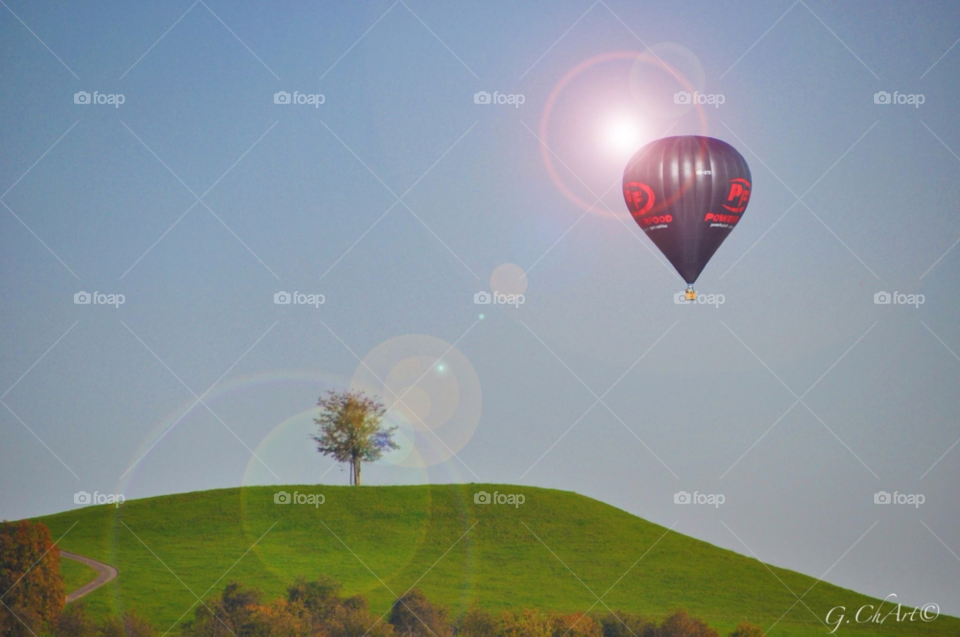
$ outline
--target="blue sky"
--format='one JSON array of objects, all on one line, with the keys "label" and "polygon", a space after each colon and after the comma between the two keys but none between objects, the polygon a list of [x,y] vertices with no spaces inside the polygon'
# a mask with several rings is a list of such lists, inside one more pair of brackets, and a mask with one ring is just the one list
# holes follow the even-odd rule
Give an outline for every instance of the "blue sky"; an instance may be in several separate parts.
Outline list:
[{"label": "blue sky", "polygon": [[[960,518],[955,507],[960,369],[958,199],[960,12],[952,3],[841,5],[812,0],[759,3],[460,3],[418,2],[234,4],[206,0],[195,4],[64,6],[10,0],[0,12],[2,59],[0,209],[0,517],[14,519],[72,508],[75,491],[123,492],[127,498],[248,484],[346,483],[347,475],[312,450],[309,413],[322,390],[386,379],[436,431],[412,433],[403,452],[364,470],[367,484],[466,481],[526,484],[579,491],[695,537],[854,589],[959,614]],[[750,208],[697,282],[700,292],[725,295],[721,307],[674,305],[681,283],[627,215],[617,184],[629,153],[608,143],[621,120],[637,126],[636,146],[667,134],[709,134],[735,145],[751,165],[754,187]],[[670,83],[634,59],[649,48],[698,81],[698,91],[725,97],[720,108],[674,109]],[[474,305],[474,293],[493,287],[525,294],[521,307]],[[721,508],[675,505],[680,490],[725,494]],[[878,491],[925,495],[922,507],[873,504]],[[325,295],[321,307],[273,303],[279,291]],[[125,295],[121,307],[73,303],[80,291]],[[324,95],[321,106],[274,104],[278,91]],[[874,303],[880,291],[925,295],[921,306]],[[474,103],[479,91],[525,96],[521,106]],[[122,106],[74,103],[80,92],[124,95]],[[880,92],[923,96],[923,105],[875,103]]]}]

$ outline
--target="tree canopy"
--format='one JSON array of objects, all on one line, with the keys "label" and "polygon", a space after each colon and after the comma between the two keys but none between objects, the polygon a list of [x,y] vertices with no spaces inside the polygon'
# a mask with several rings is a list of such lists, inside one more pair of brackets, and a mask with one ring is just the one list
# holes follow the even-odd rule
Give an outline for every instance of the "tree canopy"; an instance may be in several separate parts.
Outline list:
[{"label": "tree canopy", "polygon": [[64,584],[60,574],[60,551],[52,541],[48,528],[44,524],[24,520],[17,522],[0,522],[0,592],[3,596],[2,602],[6,609],[0,609],[0,635],[15,637],[35,635],[52,626],[65,606]]},{"label": "tree canopy", "polygon": [[351,476],[350,483],[359,487],[361,480],[361,463],[378,460],[386,451],[400,448],[391,438],[397,427],[386,427],[382,423],[386,410],[382,402],[359,391],[336,391],[330,390],[317,401],[322,412],[314,420],[319,429],[319,434],[312,436],[321,454],[333,457],[336,461],[349,463]]}]

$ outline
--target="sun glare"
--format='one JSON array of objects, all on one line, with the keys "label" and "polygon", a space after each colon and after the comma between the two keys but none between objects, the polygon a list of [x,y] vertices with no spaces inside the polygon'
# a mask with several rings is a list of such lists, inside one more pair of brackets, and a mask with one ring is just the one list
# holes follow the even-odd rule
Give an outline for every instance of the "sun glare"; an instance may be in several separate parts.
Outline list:
[{"label": "sun glare", "polygon": [[621,154],[631,154],[637,150],[641,144],[642,136],[640,127],[634,119],[622,116],[608,120],[603,132],[605,146],[611,151]]}]

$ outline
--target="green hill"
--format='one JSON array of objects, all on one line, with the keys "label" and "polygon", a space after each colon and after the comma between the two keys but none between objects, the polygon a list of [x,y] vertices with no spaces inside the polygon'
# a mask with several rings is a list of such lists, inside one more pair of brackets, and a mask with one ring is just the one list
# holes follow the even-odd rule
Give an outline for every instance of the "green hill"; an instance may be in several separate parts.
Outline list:
[{"label": "green hill", "polygon": [[61,559],[61,575],[64,579],[65,591],[69,593],[83,586],[97,577],[97,572],[92,568],[82,563],[71,560],[65,559]]},{"label": "green hill", "polygon": [[[85,598],[86,605],[98,616],[134,608],[165,632],[201,598],[213,596],[233,579],[264,590],[270,598],[280,596],[295,577],[328,574],[342,581],[346,593],[367,595],[375,612],[385,612],[397,596],[415,584],[432,599],[457,613],[475,603],[493,611],[527,607],[566,612],[606,612],[605,606],[660,617],[682,606],[725,634],[744,619],[768,629],[783,616],[770,635],[814,635],[828,632],[821,622],[832,607],[846,606],[849,621],[837,635],[960,635],[960,620],[943,616],[930,623],[888,620],[883,625],[854,623],[856,609],[878,601],[789,570],[766,566],[759,561],[673,532],[603,503],[569,492],[508,485],[439,485],[359,488],[303,485],[282,487],[286,492],[323,493],[324,504],[274,504],[275,487],[239,488],[174,495],[85,508],[40,518],[58,538],[74,525],[59,546],[118,567],[119,578]],[[525,494],[522,506],[474,504],[475,491]],[[813,587],[800,604],[786,587],[800,595]]]}]

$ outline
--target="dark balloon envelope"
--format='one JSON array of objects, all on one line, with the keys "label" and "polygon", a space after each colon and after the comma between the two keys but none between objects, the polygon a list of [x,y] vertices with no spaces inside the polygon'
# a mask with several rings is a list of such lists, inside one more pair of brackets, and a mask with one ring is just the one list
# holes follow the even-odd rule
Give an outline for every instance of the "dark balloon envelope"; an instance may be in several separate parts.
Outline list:
[{"label": "dark balloon envelope", "polygon": [[636,222],[664,254],[689,286],[693,284],[722,242],[739,222],[749,202],[752,180],[747,163],[737,150],[722,140],[701,136],[677,136],[660,139],[644,146],[630,159],[623,177],[623,192],[628,208]]}]

